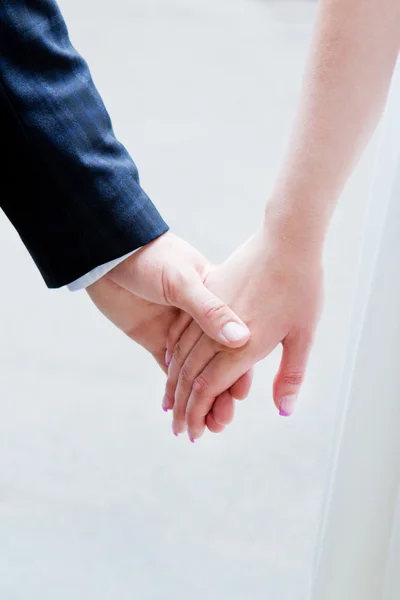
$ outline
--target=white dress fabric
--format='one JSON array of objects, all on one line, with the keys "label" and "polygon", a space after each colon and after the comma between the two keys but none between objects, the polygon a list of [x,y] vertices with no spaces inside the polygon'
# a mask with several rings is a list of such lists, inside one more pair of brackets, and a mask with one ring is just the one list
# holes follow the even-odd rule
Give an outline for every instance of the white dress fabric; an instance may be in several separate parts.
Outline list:
[{"label": "white dress fabric", "polygon": [[312,587],[311,600],[399,600],[400,596],[400,318],[400,59],[394,74],[381,129],[379,151],[371,188],[362,256],[358,278],[352,324],[343,372],[338,421],[332,451]]}]

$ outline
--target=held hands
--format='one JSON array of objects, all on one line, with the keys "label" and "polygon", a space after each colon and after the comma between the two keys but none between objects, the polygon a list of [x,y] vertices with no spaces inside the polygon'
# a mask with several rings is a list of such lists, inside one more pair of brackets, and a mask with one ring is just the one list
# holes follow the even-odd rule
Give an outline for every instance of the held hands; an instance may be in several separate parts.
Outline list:
[{"label": "held hands", "polygon": [[[176,236],[168,233],[141,249],[114,270],[87,288],[89,296],[100,311],[123,332],[150,352],[164,372],[167,372],[166,358],[167,338],[170,344],[174,343],[171,331],[177,338],[192,318],[175,306],[185,307],[211,336],[232,347],[236,347],[246,342],[249,336],[249,331],[239,318],[203,284],[203,278],[211,271],[211,266],[202,255]],[[234,398],[241,399],[247,397],[251,384],[251,372],[242,377],[215,402],[220,408],[225,423],[229,422],[233,416]],[[216,422],[209,430],[220,432],[225,428]],[[233,341],[229,343],[223,332],[230,336]],[[232,333],[242,332],[242,339]],[[146,297],[132,293],[132,289]]]},{"label": "held hands", "polygon": [[[176,307],[189,315],[180,322],[183,331],[191,319],[195,320],[204,332],[216,341],[227,347],[236,348],[246,343],[250,336],[249,329],[237,315],[203,283],[213,267],[198,251],[171,232],[167,232],[132,255],[105,276],[124,289],[150,302],[169,307]],[[176,340],[182,331],[175,329]]]},{"label": "held hands", "polygon": [[203,333],[196,322],[191,322],[181,334],[178,341],[174,329],[182,330],[179,321],[172,325],[172,334],[168,349],[172,355],[166,388],[166,395],[173,410],[173,432],[178,433],[184,431],[187,423],[189,436],[192,441],[202,435],[206,426],[212,428],[216,423],[226,424],[221,396],[258,361],[265,357],[281,342],[283,349],[280,367],[274,381],[273,392],[274,401],[282,416],[288,416],[292,413],[304,376],[308,357],[320,312],[322,296],[322,271],[319,260],[319,253],[304,253],[303,257],[297,248],[292,248],[267,235],[262,228],[223,264],[209,273],[205,284],[239,313],[252,332],[246,345],[234,350],[223,346]]},{"label": "held hands", "polygon": [[[282,416],[291,415],[304,375],[308,356],[320,311],[322,292],[322,272],[318,252],[304,253],[279,241],[279,236],[268,236],[265,229],[261,229],[219,267],[214,269],[200,253],[171,233],[165,234],[130,257],[87,290],[99,310],[131,338],[149,350],[168,377],[163,405],[164,410],[173,409],[173,430],[176,435],[188,428],[189,437],[192,441],[202,435],[205,427],[214,432],[220,432],[233,419],[234,399],[247,397],[251,384],[253,365],[266,356],[281,342],[283,347],[281,364],[274,383],[274,401]],[[241,315],[243,321],[229,308],[225,302]]]}]

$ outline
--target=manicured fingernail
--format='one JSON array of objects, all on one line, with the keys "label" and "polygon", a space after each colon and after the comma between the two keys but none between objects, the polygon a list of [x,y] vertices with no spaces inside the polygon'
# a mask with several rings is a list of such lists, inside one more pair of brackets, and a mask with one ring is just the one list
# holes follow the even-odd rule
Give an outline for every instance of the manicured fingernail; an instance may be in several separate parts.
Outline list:
[{"label": "manicured fingernail", "polygon": [[281,416],[288,417],[292,415],[293,414],[297,397],[296,395],[292,395],[290,396],[286,396],[281,399],[279,406],[279,415]]},{"label": "manicured fingernail", "polygon": [[179,434],[178,433],[174,428],[173,431],[174,436],[178,437]]},{"label": "manicured fingernail", "polygon": [[163,412],[168,412],[169,406],[169,399],[167,395],[164,395],[162,402],[162,409],[165,411]]},{"label": "manicured fingernail", "polygon": [[170,364],[172,359],[172,355],[171,353],[167,348],[165,356],[165,363],[168,368]]},{"label": "manicured fingernail", "polygon": [[248,337],[249,332],[247,327],[234,322],[230,322],[225,325],[221,331],[221,335],[226,341],[231,342],[235,342],[239,341],[244,338]]},{"label": "manicured fingernail", "polygon": [[195,443],[195,440],[191,434],[189,434],[189,439],[191,443]]}]

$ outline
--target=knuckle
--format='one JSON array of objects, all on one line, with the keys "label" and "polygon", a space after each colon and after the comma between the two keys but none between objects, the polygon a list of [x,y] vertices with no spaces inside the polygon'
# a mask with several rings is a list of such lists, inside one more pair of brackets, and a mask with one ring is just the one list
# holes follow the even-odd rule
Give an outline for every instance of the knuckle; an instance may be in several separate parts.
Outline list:
[{"label": "knuckle", "polygon": [[182,348],[180,342],[178,341],[175,345],[173,351],[173,358],[175,361],[175,362],[179,363],[182,355]]},{"label": "knuckle", "polygon": [[193,384],[193,389],[194,393],[198,396],[204,395],[207,391],[209,387],[208,381],[207,381],[203,375],[198,375],[200,376],[197,376]]},{"label": "knuckle", "polygon": [[282,375],[282,382],[290,385],[294,385],[297,386],[302,384],[304,380],[304,371],[301,369],[292,368],[294,369],[287,369]]},{"label": "knuckle", "polygon": [[190,370],[187,365],[184,364],[181,369],[179,375],[179,384],[184,387],[188,387],[192,379],[192,376]]},{"label": "knuckle", "polygon": [[225,307],[225,305],[214,298],[209,298],[202,304],[201,309],[204,318],[208,319],[213,318],[211,319],[216,319],[223,315]]}]

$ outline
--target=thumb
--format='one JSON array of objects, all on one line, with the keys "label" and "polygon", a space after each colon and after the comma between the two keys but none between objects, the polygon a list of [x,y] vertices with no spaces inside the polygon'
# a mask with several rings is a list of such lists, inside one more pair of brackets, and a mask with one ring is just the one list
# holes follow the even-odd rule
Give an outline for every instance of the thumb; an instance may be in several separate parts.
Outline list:
[{"label": "thumb", "polygon": [[243,346],[248,340],[250,336],[250,331],[240,318],[220,299],[216,296],[205,286],[203,282],[199,279],[198,281],[188,281],[180,290],[178,307],[188,313],[198,324],[207,335],[216,341],[228,347],[235,348]]},{"label": "thumb", "polygon": [[283,342],[283,349],[281,361],[279,369],[274,381],[273,391],[274,401],[278,409],[281,416],[291,416],[294,411],[300,390],[302,384],[304,380],[308,358],[312,343],[311,337],[301,333],[293,337],[288,336]]}]

